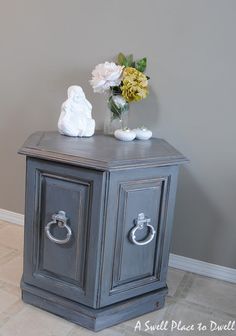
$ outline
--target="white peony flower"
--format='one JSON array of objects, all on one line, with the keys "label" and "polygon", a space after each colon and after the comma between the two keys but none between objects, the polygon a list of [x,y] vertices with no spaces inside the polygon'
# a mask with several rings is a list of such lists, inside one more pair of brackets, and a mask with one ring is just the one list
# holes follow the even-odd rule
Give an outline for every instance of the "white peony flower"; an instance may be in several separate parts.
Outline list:
[{"label": "white peony flower", "polygon": [[90,84],[92,85],[94,92],[102,93],[106,91],[111,87],[120,85],[122,73],[124,66],[117,65],[113,62],[106,62],[102,64],[98,64],[92,72],[92,80],[90,80]]}]

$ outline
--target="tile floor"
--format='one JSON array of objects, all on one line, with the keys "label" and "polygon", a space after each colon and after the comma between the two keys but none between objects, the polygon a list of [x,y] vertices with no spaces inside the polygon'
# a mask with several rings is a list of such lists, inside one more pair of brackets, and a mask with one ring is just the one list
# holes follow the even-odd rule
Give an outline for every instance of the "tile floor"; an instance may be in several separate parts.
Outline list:
[{"label": "tile floor", "polygon": [[[226,325],[231,321],[236,321],[236,285],[229,283],[196,275],[170,268],[168,275],[169,294],[167,298],[165,308],[159,311],[148,314],[97,333],[97,335],[106,336],[156,335],[160,336],[183,335],[209,335],[236,336],[236,327],[228,326],[235,330],[213,331],[209,328],[212,320],[212,327]],[[96,334],[65,320],[23,303],[21,297],[19,285],[22,271],[22,263],[23,229],[22,227],[0,221],[0,336],[87,336]],[[151,330],[151,327],[155,327],[161,326],[161,322],[166,324],[166,330]],[[193,325],[192,330],[188,332],[180,329],[185,326],[189,328]],[[207,328],[207,330],[198,331],[198,323],[202,323],[202,328]],[[176,323],[181,323],[177,329]]]}]

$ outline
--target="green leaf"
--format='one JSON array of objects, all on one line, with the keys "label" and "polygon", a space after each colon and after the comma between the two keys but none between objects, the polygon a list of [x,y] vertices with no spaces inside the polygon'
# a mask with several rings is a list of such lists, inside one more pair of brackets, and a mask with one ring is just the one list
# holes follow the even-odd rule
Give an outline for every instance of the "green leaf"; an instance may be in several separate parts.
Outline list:
[{"label": "green leaf", "polygon": [[127,55],[126,61],[127,59],[127,67],[131,67],[133,62],[133,56],[131,53],[128,57]]},{"label": "green leaf", "polygon": [[118,58],[118,64],[120,65],[124,65],[126,67],[130,67],[132,66],[134,62],[133,61],[133,55],[131,54],[126,57],[123,53],[119,53]]},{"label": "green leaf", "polygon": [[136,62],[135,66],[138,71],[143,72],[145,71],[147,64],[147,58],[145,57],[141,59]]},{"label": "green leaf", "polygon": [[117,107],[113,99],[113,96],[110,96],[108,103],[108,106],[113,115],[112,118],[115,119],[121,119],[121,113],[122,113],[121,109]]},{"label": "green leaf", "polygon": [[123,106],[117,106],[114,100],[114,96],[112,94],[109,98],[108,103],[108,107],[112,113],[112,120],[117,119],[121,119],[123,113],[129,110],[129,105],[127,101]]},{"label": "green leaf", "polygon": [[110,87],[112,94],[113,95],[121,95],[122,92],[120,86],[112,86],[114,87]]},{"label": "green leaf", "polygon": [[130,66],[127,64],[129,64],[127,60],[128,59],[125,60],[123,65],[126,67]]},{"label": "green leaf", "polygon": [[123,65],[125,65],[126,59],[125,55],[124,54],[120,52],[118,55],[117,62],[118,60],[118,64],[122,66]]}]

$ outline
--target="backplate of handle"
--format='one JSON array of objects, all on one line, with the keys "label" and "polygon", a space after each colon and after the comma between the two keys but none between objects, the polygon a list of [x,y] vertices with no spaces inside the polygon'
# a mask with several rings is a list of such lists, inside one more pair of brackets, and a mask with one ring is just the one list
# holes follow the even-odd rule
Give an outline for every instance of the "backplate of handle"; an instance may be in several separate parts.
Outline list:
[{"label": "backplate of handle", "polygon": [[[52,221],[47,224],[45,228],[45,233],[49,240],[57,244],[65,244],[69,242],[71,238],[72,234],[71,228],[67,225],[68,217],[67,219],[65,211],[60,211],[56,214],[53,214],[52,217]],[[51,234],[50,230],[52,225],[58,225],[59,228],[65,228],[67,231],[66,237],[64,239],[60,239],[56,238]]]},{"label": "backplate of handle", "polygon": [[[130,241],[136,245],[143,246],[148,244],[154,239],[156,232],[153,226],[151,224],[150,225],[151,219],[145,216],[144,213],[140,213],[139,215],[138,213],[138,218],[135,220],[136,224],[132,230],[130,232]],[[145,239],[140,241],[136,240],[136,232],[137,230],[141,230],[146,226],[149,230],[148,236]]]}]

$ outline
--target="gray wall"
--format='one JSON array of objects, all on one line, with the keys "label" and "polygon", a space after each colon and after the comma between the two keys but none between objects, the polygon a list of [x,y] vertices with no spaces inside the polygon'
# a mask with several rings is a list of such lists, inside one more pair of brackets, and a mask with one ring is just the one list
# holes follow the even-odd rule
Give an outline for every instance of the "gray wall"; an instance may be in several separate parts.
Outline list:
[{"label": "gray wall", "polygon": [[136,57],[147,56],[149,62],[148,73],[151,77],[150,83],[152,89],[149,99],[131,108],[130,125],[145,124],[151,128],[156,136],[165,138],[185,154],[192,162],[181,171],[177,200],[172,252],[182,255],[222,265],[236,268],[236,247],[235,243],[236,231],[236,157],[234,145],[236,141],[235,128],[236,121],[235,110],[236,49],[235,44],[236,18],[236,0],[151,0],[147,1],[79,0],[17,0],[1,1],[0,22],[0,152],[1,156],[0,193],[0,208],[23,213],[24,201],[24,158],[17,155],[17,150],[29,134],[37,130],[55,129],[60,110],[60,106],[66,95],[66,88],[72,84],[81,84],[94,107],[93,112],[97,123],[97,127],[101,129],[104,116],[104,102],[102,97],[94,94],[88,83],[91,71],[97,63],[112,59],[120,51],[127,53],[133,52]]}]

